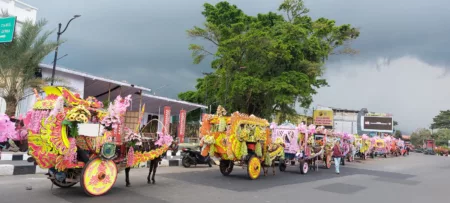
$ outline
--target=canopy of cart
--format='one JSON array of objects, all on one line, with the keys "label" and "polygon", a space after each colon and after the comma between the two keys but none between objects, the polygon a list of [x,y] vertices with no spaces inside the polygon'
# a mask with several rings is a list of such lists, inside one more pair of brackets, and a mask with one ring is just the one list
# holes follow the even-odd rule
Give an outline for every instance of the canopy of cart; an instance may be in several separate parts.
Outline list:
[{"label": "canopy of cart", "polygon": [[[183,101],[159,96],[151,95],[151,89],[136,85],[126,82],[122,82],[92,75],[72,70],[66,68],[56,67],[56,77],[61,77],[57,75],[67,76],[72,75],[77,77],[77,83],[83,82],[84,85],[81,84],[77,85],[83,87],[83,97],[93,96],[102,101],[112,101],[119,95],[123,96],[132,95],[132,104],[129,109],[132,111],[137,111],[140,109],[139,105],[145,105],[145,112],[151,114],[162,114],[164,106],[171,106],[171,115],[178,115],[182,109],[188,112],[199,108],[206,109],[207,107],[203,105]],[[51,71],[52,66],[45,64],[40,64],[39,66],[43,71]]]}]

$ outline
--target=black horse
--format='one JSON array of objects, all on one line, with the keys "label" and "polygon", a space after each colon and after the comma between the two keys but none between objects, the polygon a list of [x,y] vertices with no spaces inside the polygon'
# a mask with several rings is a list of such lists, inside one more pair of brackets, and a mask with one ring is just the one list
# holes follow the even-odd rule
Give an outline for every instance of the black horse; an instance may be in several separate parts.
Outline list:
[{"label": "black horse", "polygon": [[[161,161],[163,156],[158,157],[153,160],[150,161],[149,172],[149,173],[147,177],[147,183],[150,184],[150,183],[155,184],[155,176],[157,168]],[[143,142],[142,146],[136,147],[135,146],[134,150],[139,151],[144,151],[146,152],[157,149],[157,145],[156,147],[154,140],[150,140],[147,142]],[[126,181],[126,185],[128,188],[131,184],[130,185],[129,175],[130,167],[126,167],[128,168],[125,168]],[[178,146],[176,142],[172,142],[172,143],[169,147],[170,150],[178,150]]]}]

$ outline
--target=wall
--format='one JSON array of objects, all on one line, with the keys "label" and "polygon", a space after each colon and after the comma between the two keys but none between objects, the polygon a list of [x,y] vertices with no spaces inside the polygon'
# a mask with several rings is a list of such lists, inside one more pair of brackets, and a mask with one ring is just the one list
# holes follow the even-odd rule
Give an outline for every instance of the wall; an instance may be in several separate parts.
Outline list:
[{"label": "wall", "polygon": [[[58,78],[64,78],[64,79],[69,85],[73,90],[74,93],[79,93],[80,97],[84,98],[84,77],[69,74],[57,71],[56,70],[55,77]],[[16,116],[23,115],[25,115],[32,107],[35,101],[35,96],[32,90],[30,89],[29,89],[25,91],[24,97],[19,103],[17,107],[17,109]],[[51,70],[49,69],[42,69],[42,76],[43,78],[47,78],[51,77]],[[2,114],[6,111],[3,110],[3,104],[0,109]],[[56,86],[60,84],[61,83],[55,82]],[[45,95],[40,95],[43,96]]]},{"label": "wall", "polygon": [[[14,0],[0,0],[0,7],[2,11],[7,11],[9,15],[18,17],[17,18],[15,31],[20,34],[23,23],[27,20],[31,20],[34,24],[36,22],[37,8],[31,6],[20,1]],[[18,110],[23,108],[27,109],[26,108],[34,103],[34,96],[30,97],[27,97],[22,100],[17,107]],[[0,97],[0,113],[5,113],[6,109],[6,105],[4,99]],[[27,89],[25,95],[32,93]],[[18,115],[20,114],[16,114],[16,116]]]},{"label": "wall", "polygon": [[[55,74],[55,78],[63,78],[67,84],[65,85],[69,85],[75,93],[79,93],[81,98],[84,98],[84,84],[85,82],[84,77],[76,75],[74,75],[62,72],[56,71]],[[42,77],[45,78],[50,78],[52,74],[52,70],[50,69],[43,68],[42,71]],[[59,82],[55,82],[55,86],[60,85],[62,84]],[[90,95],[85,95],[88,96]]]},{"label": "wall", "polygon": [[334,127],[335,131],[340,132],[344,132],[353,134],[357,134],[357,118],[358,114],[356,113],[350,112],[334,111]]},{"label": "wall", "polygon": [[34,23],[36,22],[37,10],[37,8],[33,7],[32,6],[17,0],[0,0],[0,8],[3,10],[7,11],[9,15],[18,17],[17,18],[16,27],[16,32],[20,34],[22,26],[25,21],[30,20]]}]

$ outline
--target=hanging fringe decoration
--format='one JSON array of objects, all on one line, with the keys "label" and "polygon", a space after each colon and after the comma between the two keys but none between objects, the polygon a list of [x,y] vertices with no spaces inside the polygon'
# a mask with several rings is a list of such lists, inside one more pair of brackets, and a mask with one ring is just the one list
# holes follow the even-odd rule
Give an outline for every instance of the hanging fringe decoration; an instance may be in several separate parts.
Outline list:
[{"label": "hanging fringe decoration", "polygon": [[215,145],[213,144],[211,145],[210,146],[209,151],[209,155],[212,156],[214,156],[215,152]]},{"label": "hanging fringe decoration", "polygon": [[262,157],[262,150],[261,143],[259,142],[257,142],[255,150],[255,152],[258,157]]},{"label": "hanging fringe decoration", "polygon": [[226,129],[226,122],[225,118],[221,117],[223,118],[220,118],[219,123],[219,127],[218,131],[220,132],[224,132]]},{"label": "hanging fringe decoration", "polygon": [[272,161],[270,155],[270,153],[266,153],[264,161],[264,164],[267,166],[271,166],[272,165]]},{"label": "hanging fringe decoration", "polygon": [[241,142],[241,149],[240,147],[241,151],[241,158],[247,155],[248,155],[248,151],[247,146],[245,142]]}]

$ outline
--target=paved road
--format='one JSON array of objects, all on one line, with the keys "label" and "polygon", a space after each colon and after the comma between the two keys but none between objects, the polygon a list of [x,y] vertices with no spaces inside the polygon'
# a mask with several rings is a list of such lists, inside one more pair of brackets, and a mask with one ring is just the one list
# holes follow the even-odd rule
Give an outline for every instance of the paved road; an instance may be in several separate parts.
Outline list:
[{"label": "paved road", "polygon": [[[299,174],[296,168],[288,168],[288,172],[283,173],[277,172],[276,176],[269,176],[253,181],[247,180],[245,170],[235,168],[231,177],[223,177],[217,168],[198,167],[189,169],[169,167],[159,168],[156,185],[146,185],[146,169],[131,170],[132,188],[125,187],[123,172],[119,177],[114,188],[105,196],[92,198],[86,197],[79,186],[68,189],[54,189],[50,192],[50,183],[41,175],[33,175],[0,177],[0,203],[22,203],[26,202],[41,203],[63,203],[67,202],[88,203],[98,203],[102,202],[115,203],[147,202],[154,203],[177,203],[212,202],[216,203],[249,202],[275,203],[284,202],[323,202],[368,203],[384,201],[393,202],[423,203],[433,198],[433,201],[448,201],[449,193],[448,187],[450,180],[450,158],[412,154],[410,157],[405,157],[370,160],[359,163],[349,163],[341,169],[341,175],[334,174],[333,170],[319,169],[319,171],[311,171],[306,175]],[[26,190],[26,185],[31,185],[34,189]]]}]

